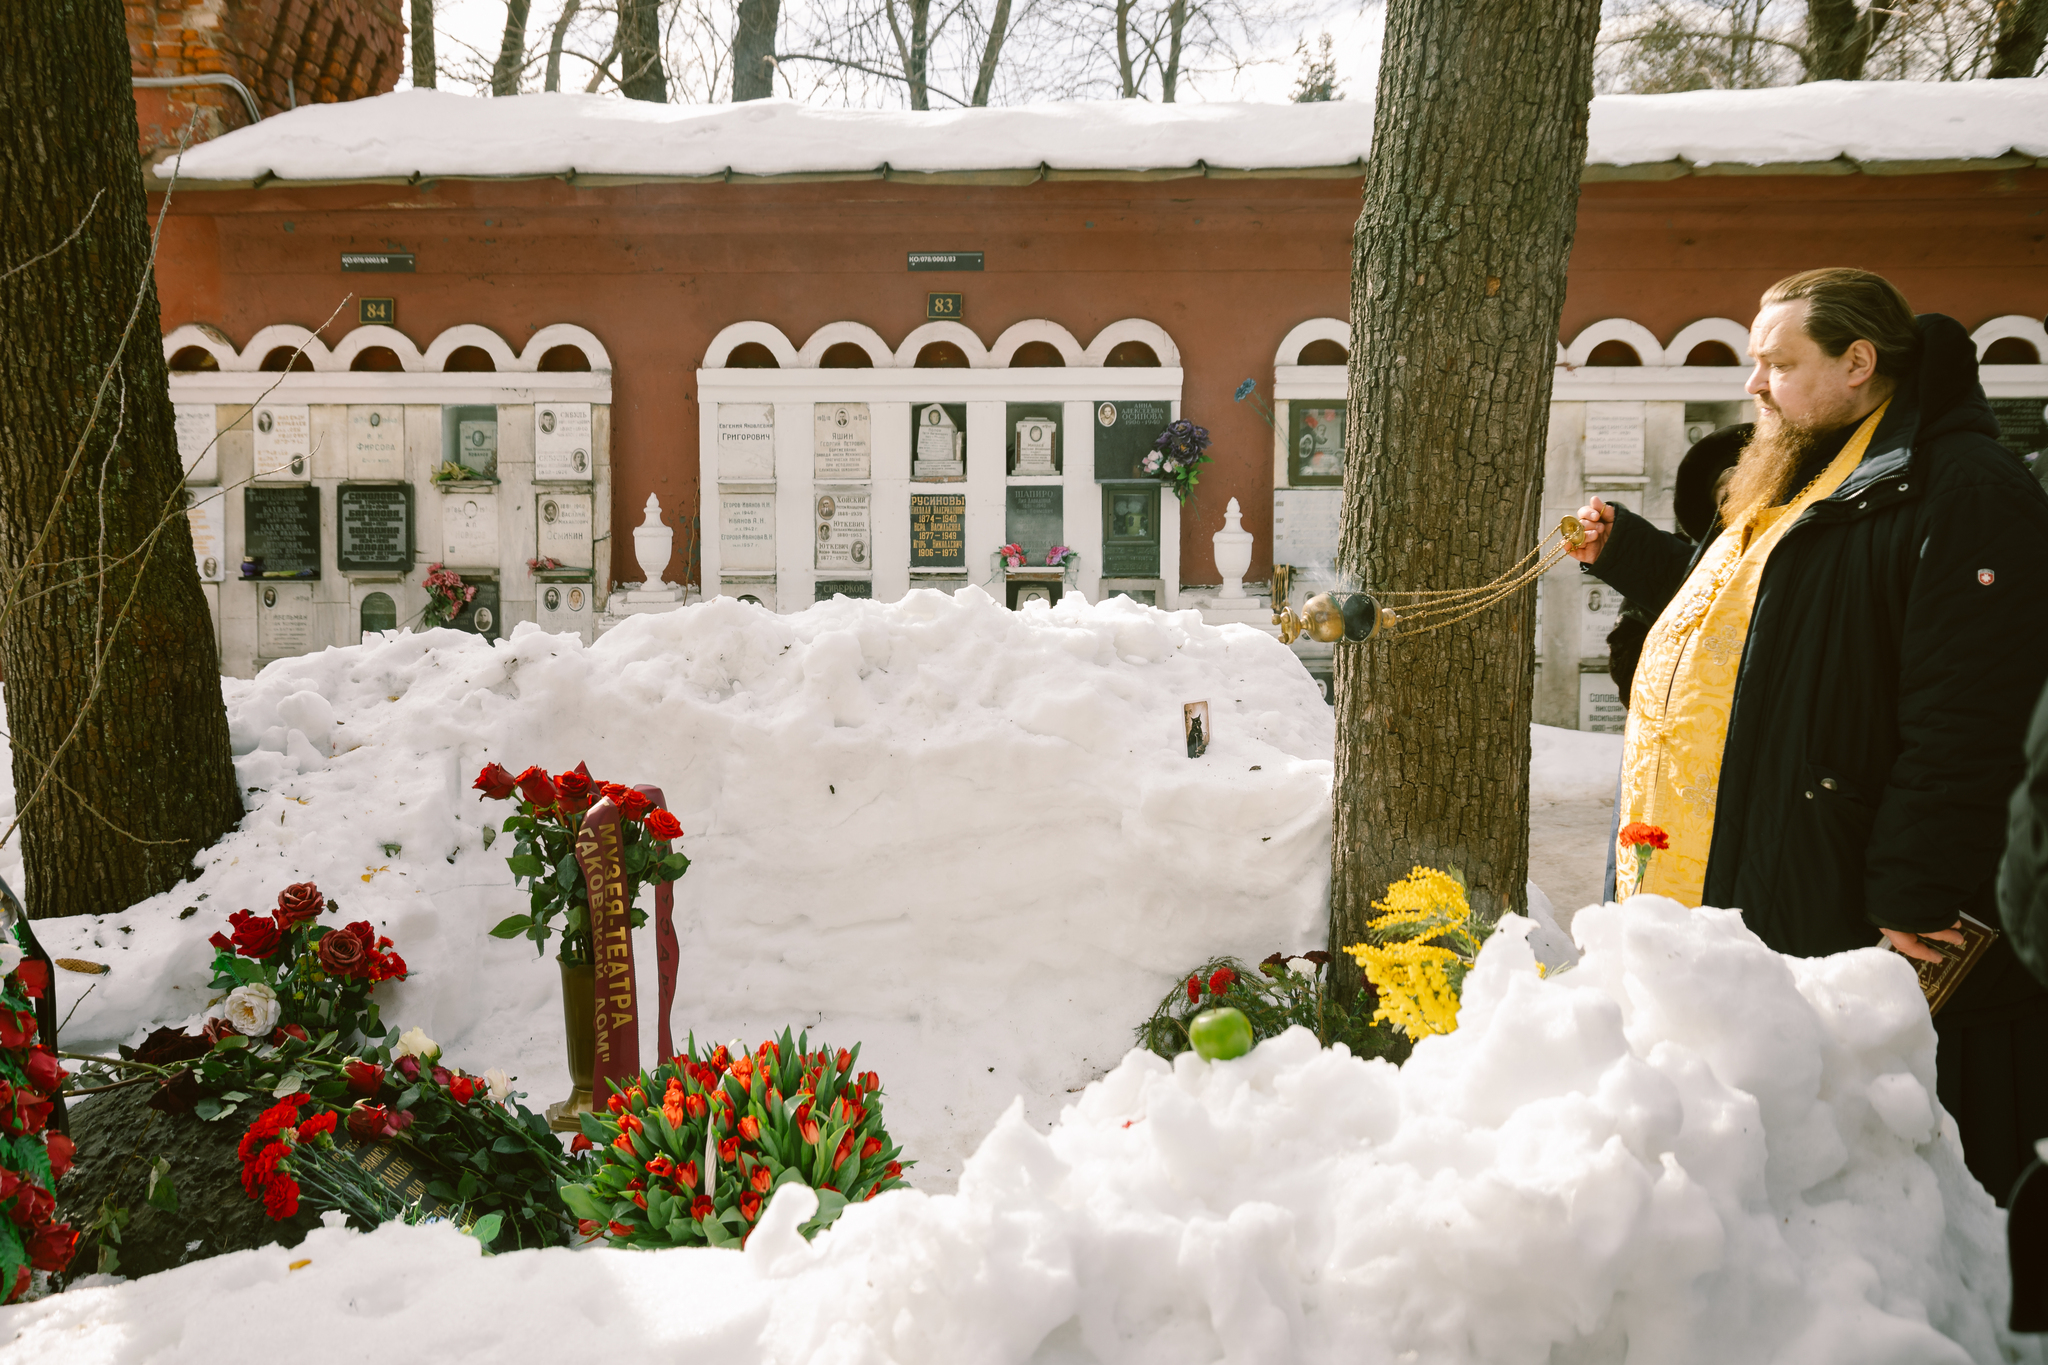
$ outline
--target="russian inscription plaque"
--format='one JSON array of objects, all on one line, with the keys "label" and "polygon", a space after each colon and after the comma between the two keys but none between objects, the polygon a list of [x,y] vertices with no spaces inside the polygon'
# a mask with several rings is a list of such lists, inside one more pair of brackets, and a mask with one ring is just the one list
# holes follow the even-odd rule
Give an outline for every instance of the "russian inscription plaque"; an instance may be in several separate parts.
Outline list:
[{"label": "russian inscription plaque", "polygon": [[716,415],[718,479],[731,482],[770,481],[775,478],[773,405],[757,403],[718,403]]},{"label": "russian inscription plaque", "polygon": [[203,489],[189,493],[188,516],[199,577],[204,582],[218,582],[223,581],[225,564],[224,499],[217,489]]},{"label": "russian inscription plaque", "polygon": [[1050,548],[1063,544],[1063,488],[1058,485],[1045,486],[1014,486],[1007,489],[1006,540],[1022,547],[1027,565],[1044,565]]},{"label": "russian inscription plaque", "polygon": [[338,532],[337,565],[343,572],[408,572],[413,565],[412,524],[413,488],[405,485],[340,486],[337,490],[337,512]]},{"label": "russian inscription plaque", "polygon": [[819,403],[814,405],[814,478],[818,480],[867,480],[871,474],[871,426],[869,404],[861,403]]},{"label": "russian inscription plaque", "polygon": [[494,494],[480,491],[464,491],[456,484],[455,491],[443,493],[441,510],[443,530],[442,562],[451,567],[496,568],[499,560],[497,499]]},{"label": "russian inscription plaque", "polygon": [[244,563],[242,574],[244,578],[319,578],[321,569],[320,498],[318,486],[286,488],[247,487],[243,488],[244,511]]},{"label": "russian inscription plaque", "polygon": [[294,405],[264,405],[256,407],[252,419],[254,430],[254,474],[258,480],[301,481],[311,478],[310,409],[306,404]]},{"label": "russian inscription plaque", "polygon": [[591,405],[586,402],[535,405],[535,480],[540,481],[587,481],[592,479],[593,446]]},{"label": "russian inscription plaque", "polygon": [[538,492],[536,496],[537,510],[537,551],[540,556],[551,559],[564,568],[587,569],[593,567],[592,550],[592,495],[581,493]]},{"label": "russian inscription plaque", "polygon": [[870,492],[865,488],[822,488],[816,491],[814,503],[815,539],[814,568],[865,571],[873,568],[869,552],[871,541]]},{"label": "russian inscription plaque", "polygon": [[1118,401],[1097,401],[1094,407],[1094,477],[1098,480],[1120,480],[1146,477],[1140,466],[1143,460],[1152,450],[1156,439],[1172,420],[1170,403],[1158,401]]},{"label": "russian inscription plaque", "polygon": [[396,405],[352,405],[347,408],[349,437],[348,474],[352,480],[396,480],[405,478],[404,409]]},{"label": "russian inscription plaque", "polygon": [[217,451],[217,410],[214,404],[176,404],[174,411],[176,439],[181,466],[188,484],[214,484],[219,482]]},{"label": "russian inscription plaque", "polygon": [[720,546],[721,566],[724,571],[773,571],[775,567],[775,495],[771,493],[723,493],[720,498]]},{"label": "russian inscription plaque", "polygon": [[964,494],[911,493],[911,564],[914,569],[964,568],[966,563],[964,528],[966,498]]},{"label": "russian inscription plaque", "polygon": [[313,599],[310,583],[266,582],[258,586],[258,655],[267,658],[278,658],[304,654],[313,648]]},{"label": "russian inscription plaque", "polygon": [[1057,474],[1062,468],[1062,447],[1060,433],[1063,405],[1056,403],[1012,403],[1006,405],[1006,432],[1008,443],[1008,472],[1013,475],[1046,476]]}]

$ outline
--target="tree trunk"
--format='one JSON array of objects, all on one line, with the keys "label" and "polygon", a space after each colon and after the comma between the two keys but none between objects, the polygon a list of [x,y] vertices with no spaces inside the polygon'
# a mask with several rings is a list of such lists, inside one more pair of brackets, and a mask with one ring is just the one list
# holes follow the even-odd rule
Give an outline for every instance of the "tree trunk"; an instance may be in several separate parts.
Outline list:
[{"label": "tree trunk", "polygon": [[774,93],[774,59],[779,13],[779,0],[738,0],[733,48],[733,101],[738,102],[772,97]]},{"label": "tree trunk", "polygon": [[549,52],[544,79],[544,92],[556,92],[560,91],[560,68],[562,52],[567,30],[580,8],[581,0],[567,0],[552,29]]},{"label": "tree trunk", "polygon": [[658,0],[619,0],[619,26],[621,65],[620,89],[629,98],[653,102],[667,103],[668,93],[660,49]]},{"label": "tree trunk", "polygon": [[2039,65],[2044,48],[2048,43],[2048,0],[1996,0],[1997,27],[1988,74],[1990,78],[2022,78],[2032,76]]},{"label": "tree trunk", "polygon": [[493,68],[492,79],[492,93],[494,97],[516,95],[525,63],[527,26],[532,0],[507,0],[507,17],[501,41],[501,48]]},{"label": "tree trunk", "polygon": [[194,564],[161,337],[122,7],[111,0],[42,0],[0,8],[0,269],[0,383],[0,558],[7,571],[0,643],[31,916],[116,912],[181,880],[196,853],[238,823],[243,813],[231,758],[212,620]]},{"label": "tree trunk", "polygon": [[1120,98],[1135,99],[1138,93],[1131,52],[1130,37],[1131,14],[1136,0],[1115,0],[1114,17],[1114,33],[1120,81]]},{"label": "tree trunk", "polygon": [[973,107],[987,107],[1007,32],[1011,9],[1011,0],[998,0],[983,49],[972,98]]},{"label": "tree trunk", "polygon": [[437,84],[437,63],[435,47],[434,8],[433,0],[411,0],[410,9],[411,19],[410,30],[413,84],[415,88],[435,88]]},{"label": "tree trunk", "polygon": [[1808,0],[1807,80],[1860,80],[1871,46],[1890,18],[1890,10],[1873,5],[1859,10],[1857,0]]},{"label": "tree trunk", "polygon": [[[1495,578],[1536,543],[1553,366],[1583,161],[1600,0],[1393,0],[1388,9],[1364,208],[1356,234],[1340,575],[1354,582],[1397,592],[1475,586]],[[1330,943],[1333,950],[1361,941],[1372,901],[1417,863],[1460,872],[1481,920],[1525,905],[1534,604],[1532,588],[1472,619],[1431,634],[1337,647],[1337,732]]]},{"label": "tree trunk", "polygon": [[1187,0],[1172,0],[1168,15],[1170,34],[1169,56],[1162,67],[1162,103],[1174,103],[1181,62],[1184,32],[1189,15]]}]

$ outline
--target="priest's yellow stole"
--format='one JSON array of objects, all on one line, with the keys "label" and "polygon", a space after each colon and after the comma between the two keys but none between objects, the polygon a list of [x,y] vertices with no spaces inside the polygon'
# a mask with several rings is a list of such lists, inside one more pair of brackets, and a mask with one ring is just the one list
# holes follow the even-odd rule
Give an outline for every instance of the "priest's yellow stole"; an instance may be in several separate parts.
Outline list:
[{"label": "priest's yellow stole", "polygon": [[1619,826],[1643,822],[1664,829],[1670,846],[1654,853],[1640,885],[1634,849],[1616,846],[1617,898],[1624,900],[1639,891],[1671,897],[1690,907],[1700,905],[1713,830],[1720,774],[1736,682],[1763,568],[1774,547],[1808,507],[1834,493],[1861,461],[1889,402],[1870,414],[1827,468],[1787,505],[1752,510],[1715,540],[1649,632],[1633,682],[1625,736]]}]

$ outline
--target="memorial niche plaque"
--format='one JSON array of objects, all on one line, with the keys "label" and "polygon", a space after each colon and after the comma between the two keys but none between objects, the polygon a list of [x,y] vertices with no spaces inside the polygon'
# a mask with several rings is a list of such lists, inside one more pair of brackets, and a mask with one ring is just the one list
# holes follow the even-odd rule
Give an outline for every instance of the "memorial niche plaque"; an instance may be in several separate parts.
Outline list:
[{"label": "memorial niche plaque", "polygon": [[1034,566],[1044,565],[1050,548],[1063,544],[1063,487],[1055,485],[1038,487],[1014,486],[1007,489],[1006,540],[1022,547],[1026,564]]},{"label": "memorial niche plaque", "polygon": [[593,621],[591,585],[586,581],[550,581],[541,583],[537,590],[537,612],[542,629],[550,633],[573,633],[587,637]]},{"label": "memorial niche plaque", "polygon": [[1989,401],[1998,422],[2000,443],[2024,460],[2031,455],[2037,455],[2031,465],[2036,476],[2048,483],[2048,456],[2038,456],[2039,452],[2048,450],[2048,401],[2041,397],[1993,398]]},{"label": "memorial niche plaque", "polygon": [[449,623],[449,627],[493,639],[498,638],[500,631],[500,587],[494,579],[469,580],[466,585],[476,587],[475,595]]},{"label": "memorial niche plaque", "polygon": [[1646,408],[1643,402],[1590,402],[1585,405],[1585,432],[1583,470],[1585,474],[1638,475],[1644,472]]},{"label": "memorial niche plaque", "polygon": [[1103,578],[1156,578],[1160,575],[1159,484],[1103,485]]},{"label": "memorial niche plaque", "polygon": [[865,480],[870,477],[872,452],[870,411],[867,402],[853,403],[819,403],[814,405],[814,479],[821,481],[836,480]]},{"label": "memorial niche plaque", "polygon": [[409,486],[341,486],[337,490],[338,545],[336,566],[344,572],[407,572],[413,565],[413,489]]},{"label": "memorial niche plaque", "polygon": [[1274,561],[1304,571],[1318,571],[1327,577],[1333,570],[1338,548],[1343,495],[1339,489],[1319,490],[1276,490],[1274,496]]},{"label": "memorial niche plaque", "polygon": [[463,491],[460,484],[446,486],[442,498],[443,548],[442,562],[452,567],[473,568],[495,568],[499,560],[497,499],[493,493],[481,491]]},{"label": "memorial niche plaque", "polygon": [[493,481],[497,480],[498,436],[498,412],[495,406],[481,405],[446,406],[442,410],[443,446],[442,463],[454,463],[475,478]]},{"label": "memorial niche plaque", "polygon": [[540,556],[554,560],[563,568],[588,569],[592,567],[592,495],[582,493],[573,494],[538,492],[536,496],[537,512],[537,551]]},{"label": "memorial niche plaque", "polygon": [[196,567],[202,583],[223,581],[226,562],[224,523],[224,500],[219,490],[206,489],[188,491],[189,504],[187,514],[192,536]]},{"label": "memorial niche plaque", "polygon": [[1060,403],[1007,403],[1005,424],[1009,474],[1025,476],[1054,476],[1063,469],[1063,453],[1060,430],[1064,408]]},{"label": "memorial niche plaque", "polygon": [[396,480],[405,478],[404,409],[395,405],[373,406],[350,405],[347,410],[349,439],[348,477],[355,480]]},{"label": "memorial niche plaque", "polygon": [[771,481],[775,478],[773,405],[759,403],[718,403],[716,412],[717,478],[731,482]]},{"label": "memorial niche plaque", "polygon": [[301,405],[264,405],[256,408],[253,415],[254,476],[260,480],[299,481],[311,478],[310,407]]},{"label": "memorial niche plaque", "polygon": [[762,493],[722,493],[720,497],[720,563],[722,571],[773,571],[775,567],[775,494]]},{"label": "memorial niche plaque", "polygon": [[562,403],[558,404],[537,404],[535,408],[535,481],[588,481],[592,479],[593,448],[591,404],[586,403]]},{"label": "memorial niche plaque", "polygon": [[311,584],[282,582],[276,583],[267,582],[257,586],[258,604],[257,631],[258,655],[265,658],[278,658],[308,653],[313,647],[313,604]]},{"label": "memorial niche plaque", "polygon": [[865,488],[821,488],[816,491],[814,502],[815,546],[814,568],[862,571],[872,568],[869,549],[871,542],[870,492]]},{"label": "memorial niche plaque", "polygon": [[911,493],[911,565],[913,569],[964,568],[966,564],[964,526],[966,498],[964,494],[941,494]]},{"label": "memorial niche plaque", "polygon": [[1094,475],[1097,480],[1137,479],[1147,477],[1141,467],[1142,460],[1154,449],[1154,442],[1172,420],[1170,403],[1160,401],[1122,401],[1106,400],[1095,403]]},{"label": "memorial niche plaque", "polygon": [[1288,425],[1290,442],[1288,458],[1289,483],[1296,486],[1321,486],[1342,487],[1344,472],[1344,438],[1346,417],[1344,400],[1297,400],[1290,402]]},{"label": "memorial niche plaque", "polygon": [[244,487],[244,578],[319,578],[321,567],[320,530],[320,495],[317,486],[283,488]]},{"label": "memorial niche plaque", "polygon": [[213,484],[219,482],[217,450],[217,411],[214,404],[177,404],[174,410],[175,432],[180,461],[186,481],[191,484]]},{"label": "memorial niche plaque", "polygon": [[924,481],[956,481],[965,479],[965,442],[966,408],[965,404],[913,404],[911,408],[912,432],[912,479]]},{"label": "memorial niche plaque", "polygon": [[830,601],[836,596],[844,596],[850,599],[872,599],[872,581],[864,579],[819,579],[814,583],[814,600],[820,602]]}]

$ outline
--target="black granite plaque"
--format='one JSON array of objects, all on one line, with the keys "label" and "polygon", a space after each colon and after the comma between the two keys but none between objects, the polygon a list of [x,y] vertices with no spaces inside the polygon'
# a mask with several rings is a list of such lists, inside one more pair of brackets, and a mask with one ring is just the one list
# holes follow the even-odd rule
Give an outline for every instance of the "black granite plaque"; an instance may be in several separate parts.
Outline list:
[{"label": "black granite plaque", "polygon": [[337,490],[338,543],[337,564],[343,572],[409,571],[413,563],[413,489],[409,486],[341,486]]},{"label": "black granite plaque", "polygon": [[[2048,449],[2048,398],[2040,397],[1994,398],[1989,400],[2000,427],[1999,439],[2010,451],[2023,457]],[[2042,473],[2036,460],[2037,474]]]},{"label": "black granite plaque", "polygon": [[830,601],[837,595],[853,599],[872,599],[872,581],[864,579],[842,579],[826,580],[820,579],[814,583],[814,600],[819,602]]},{"label": "black granite plaque", "polygon": [[1115,480],[1147,477],[1140,466],[1145,456],[1153,450],[1155,441],[1172,419],[1170,403],[1158,401],[1099,400],[1093,406],[1094,434],[1094,477],[1098,480]]},{"label": "black granite plaque", "polygon": [[1112,484],[1103,486],[1103,578],[1156,578],[1160,572],[1160,546],[1159,513],[1160,485],[1154,484]]},{"label": "black granite plaque", "polygon": [[966,564],[964,530],[965,494],[938,494],[912,493],[911,498],[911,564],[913,568],[963,568]]},{"label": "black granite plaque", "polygon": [[1056,545],[1063,545],[1063,487],[1055,484],[1046,486],[1012,486],[1007,489],[1006,541],[1022,546],[1027,565],[1045,565],[1048,551]]},{"label": "black granite plaque", "polygon": [[499,584],[493,580],[464,579],[467,586],[475,586],[476,592],[468,604],[448,623],[449,627],[493,639],[498,638],[501,632]]},{"label": "black granite plaque", "polygon": [[366,594],[362,600],[359,613],[360,630],[364,633],[379,632],[396,630],[398,625],[396,598],[388,591],[374,591]]},{"label": "black granite plaque", "polygon": [[317,486],[269,487],[244,487],[244,578],[319,578],[321,569],[320,494]]}]

